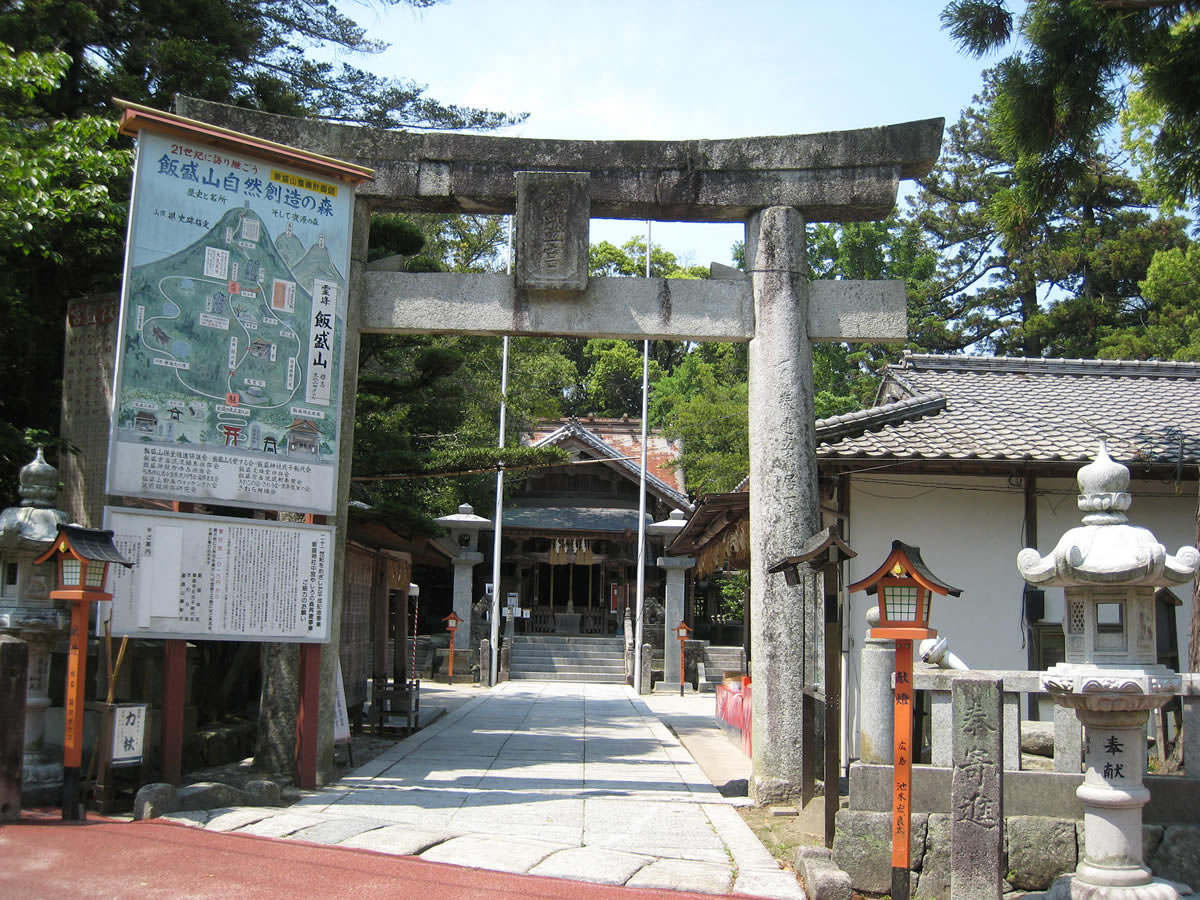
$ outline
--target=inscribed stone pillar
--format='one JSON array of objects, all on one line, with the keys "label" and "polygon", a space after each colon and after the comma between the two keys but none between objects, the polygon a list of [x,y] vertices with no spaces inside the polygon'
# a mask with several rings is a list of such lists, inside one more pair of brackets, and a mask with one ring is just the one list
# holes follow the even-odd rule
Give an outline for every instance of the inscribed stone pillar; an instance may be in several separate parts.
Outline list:
[{"label": "inscribed stone pillar", "polygon": [[675,630],[685,617],[685,575],[687,570],[695,564],[695,559],[690,557],[659,557],[656,564],[666,572],[664,635],[664,684],[678,685],[680,678],[679,655],[679,641]]},{"label": "inscribed stone pillar", "polygon": [[1003,855],[1003,746],[1002,679],[983,675],[970,674],[954,680],[951,688],[953,763],[951,791],[952,830],[951,837],[951,900],[997,900],[1002,896],[1005,871]]},{"label": "inscribed stone pillar", "polygon": [[746,228],[746,258],[752,283],[756,334],[749,344],[750,485],[751,609],[754,692],[752,797],[759,806],[781,802],[801,795],[803,767],[802,716],[804,598],[781,577],[767,574],[769,563],[793,554],[817,529],[819,510],[815,456],[811,349],[807,332],[807,284],[803,218],[794,207],[770,207],[752,215]]}]

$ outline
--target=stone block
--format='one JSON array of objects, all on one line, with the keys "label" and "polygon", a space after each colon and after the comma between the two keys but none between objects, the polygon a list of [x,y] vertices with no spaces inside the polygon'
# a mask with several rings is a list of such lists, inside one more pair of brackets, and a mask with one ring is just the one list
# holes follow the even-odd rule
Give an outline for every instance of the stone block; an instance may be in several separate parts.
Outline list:
[{"label": "stone block", "polygon": [[1075,821],[1033,816],[1012,816],[1007,819],[1009,883],[1017,890],[1047,890],[1058,876],[1074,871],[1078,861]]},{"label": "stone block", "polygon": [[179,810],[176,788],[172,785],[167,783],[151,783],[143,786],[136,792],[133,808],[134,819],[139,820],[156,818]]},{"label": "stone block", "polygon": [[1142,828],[1143,840],[1143,860],[1147,862],[1152,858],[1160,845],[1165,830],[1164,826],[1143,824]]},{"label": "stone block", "polygon": [[1022,753],[1030,754],[1041,757],[1054,758],[1054,736],[1055,726],[1052,721],[1037,721],[1027,720],[1020,723],[1020,745]]},{"label": "stone block", "polygon": [[1164,829],[1162,838],[1149,862],[1150,867],[1155,876],[1186,884],[1195,889],[1200,888],[1200,825],[1171,825]]},{"label": "stone block", "polygon": [[590,207],[588,188],[589,174],[584,172],[516,172],[516,183],[515,282],[518,289],[537,290],[582,291],[587,285]]},{"label": "stone block", "polygon": [[915,895],[923,900],[948,900],[950,893],[951,867],[951,817],[945,814],[930,814],[928,818],[924,855],[921,861]]},{"label": "stone block", "polygon": [[811,857],[804,860],[804,865],[799,871],[809,900],[852,900],[852,883],[849,875],[837,867],[829,858]]},{"label": "stone block", "polygon": [[177,790],[177,809],[185,811],[243,806],[248,804],[248,797],[245,792],[232,786],[216,782],[200,782]]},{"label": "stone block", "polygon": [[[836,815],[836,827],[832,858],[838,867],[848,874],[855,889],[863,892],[884,893],[891,890],[891,812],[872,812],[842,809]],[[910,823],[911,859],[917,864],[924,856],[928,815],[913,814]]]},{"label": "stone block", "polygon": [[282,793],[280,785],[273,781],[265,779],[255,779],[247,782],[243,788],[247,796],[247,804],[257,806],[282,806]]}]

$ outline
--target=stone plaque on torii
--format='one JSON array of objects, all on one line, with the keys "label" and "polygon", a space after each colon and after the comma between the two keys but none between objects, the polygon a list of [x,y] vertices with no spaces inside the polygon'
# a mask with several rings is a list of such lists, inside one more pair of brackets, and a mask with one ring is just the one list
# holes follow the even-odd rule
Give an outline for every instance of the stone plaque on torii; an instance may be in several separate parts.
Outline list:
[{"label": "stone plaque on torii", "polygon": [[[376,179],[358,187],[350,287],[351,300],[346,379],[356,379],[357,332],[506,334],[749,342],[751,610],[755,686],[752,795],[761,805],[799,796],[804,768],[801,711],[803,606],[781,576],[767,574],[768,562],[792,555],[819,527],[810,341],[900,341],[906,337],[905,289],[902,281],[807,281],[804,224],[880,220],[894,208],[900,179],[921,177],[932,168],[941,146],[942,118],[876,128],[805,135],[693,141],[562,141],[455,134],[397,132],[285,117],[179,97],[176,110],[181,116],[375,169]],[[514,276],[391,272],[366,267],[367,235],[370,211],[517,214]],[[587,278],[588,221],[591,217],[642,220],[746,223],[746,273],[716,265],[711,280]],[[339,480],[344,509],[349,478]],[[352,448],[345,446],[342,459],[347,468]]]}]

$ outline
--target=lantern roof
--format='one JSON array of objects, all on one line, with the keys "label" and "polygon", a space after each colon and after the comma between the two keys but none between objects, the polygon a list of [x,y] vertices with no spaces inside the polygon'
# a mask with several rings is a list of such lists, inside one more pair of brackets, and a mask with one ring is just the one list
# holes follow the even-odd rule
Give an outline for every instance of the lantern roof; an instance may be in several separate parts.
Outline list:
[{"label": "lantern roof", "polygon": [[942,595],[961,596],[961,590],[946,583],[933,573],[924,562],[919,547],[908,545],[898,540],[893,540],[891,551],[881,566],[872,574],[849,586],[850,592],[865,591],[869,596],[877,593],[880,581],[891,574],[898,564],[907,576],[911,577],[932,593]]},{"label": "lantern roof", "polygon": [[479,530],[492,527],[494,523],[489,519],[476,515],[472,506],[466,503],[459,505],[457,513],[434,518],[434,521],[445,528],[450,529]]},{"label": "lantern roof", "polygon": [[1051,553],[1043,557],[1033,548],[1025,548],[1017,555],[1017,568],[1025,581],[1038,586],[1068,587],[1092,584],[1165,586],[1185,583],[1193,579],[1200,568],[1200,551],[1193,547],[1183,547],[1174,555],[1169,554],[1148,529],[1129,524],[1125,512],[1131,505],[1128,468],[1110,458],[1102,439],[1095,460],[1079,470],[1077,480],[1079,488],[1078,507],[1085,512],[1080,525],[1065,532]]},{"label": "lantern roof", "polygon": [[131,569],[132,563],[123,557],[113,544],[114,531],[110,530],[89,529],[76,525],[62,525],[54,542],[34,563],[39,564],[45,562],[59,552],[67,553],[81,560],[96,561],[119,564]]},{"label": "lantern roof", "polygon": [[857,553],[841,538],[839,528],[836,524],[822,530],[811,536],[801,549],[799,554],[788,557],[768,567],[768,573],[776,573],[806,562],[813,568],[821,569],[828,560],[828,550],[835,547],[837,555],[837,563],[856,557]]}]

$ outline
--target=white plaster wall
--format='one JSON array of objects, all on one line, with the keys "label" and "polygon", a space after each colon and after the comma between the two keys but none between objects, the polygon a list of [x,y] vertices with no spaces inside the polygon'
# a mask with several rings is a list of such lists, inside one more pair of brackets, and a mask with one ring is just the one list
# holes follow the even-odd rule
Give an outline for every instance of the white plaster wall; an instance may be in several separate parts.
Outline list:
[{"label": "white plaster wall", "polygon": [[[926,564],[939,578],[963,590],[961,598],[934,597],[930,623],[969,667],[979,669],[1025,669],[1028,663],[1021,618],[1022,583],[1014,561],[1023,544],[1023,488],[1004,477],[900,476],[873,473],[851,477],[850,510],[846,539],[859,555],[848,564],[847,585],[872,573],[882,562],[895,539],[920,547]],[[1129,513],[1131,523],[1149,528],[1172,554],[1195,539],[1196,485],[1188,484],[1178,496],[1172,486],[1133,480],[1133,505]],[[846,595],[845,730],[848,757],[857,757],[860,676],[859,656],[866,630],[865,613],[877,600],[861,593]],[[1080,523],[1074,479],[1038,481],[1038,550],[1048,554],[1065,531]],[[1190,587],[1182,586],[1174,591],[1185,603],[1176,611],[1181,654],[1185,660],[1191,611]],[[1063,609],[1062,589],[1046,590],[1046,621],[1061,621]]]}]

